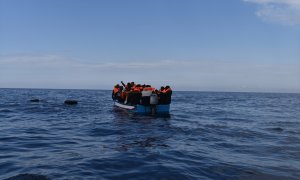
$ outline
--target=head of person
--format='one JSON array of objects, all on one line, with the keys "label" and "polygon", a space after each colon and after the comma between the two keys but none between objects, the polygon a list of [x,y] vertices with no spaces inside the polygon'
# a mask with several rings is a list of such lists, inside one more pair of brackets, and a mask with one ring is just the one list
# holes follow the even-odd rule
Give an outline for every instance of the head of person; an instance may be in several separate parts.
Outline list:
[{"label": "head of person", "polygon": [[162,85],[160,89],[162,91],[165,89]]},{"label": "head of person", "polygon": [[133,82],[131,82],[132,87],[135,83]]},{"label": "head of person", "polygon": [[169,89],[170,87],[168,84],[165,88],[165,89]]},{"label": "head of person", "polygon": [[113,87],[118,88],[119,88],[119,84],[117,84]]}]

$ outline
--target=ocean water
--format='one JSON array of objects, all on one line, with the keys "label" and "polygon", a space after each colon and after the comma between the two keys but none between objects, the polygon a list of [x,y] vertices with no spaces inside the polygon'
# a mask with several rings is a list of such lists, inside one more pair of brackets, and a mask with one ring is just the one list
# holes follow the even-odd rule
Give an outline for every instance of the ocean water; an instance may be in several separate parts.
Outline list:
[{"label": "ocean water", "polygon": [[[111,98],[111,91],[91,90],[50,90],[28,89],[0,89],[0,180],[12,177],[24,177],[29,174],[52,179],[300,179],[300,94],[250,93],[183,92],[174,92],[170,116],[153,116],[135,115],[114,107]],[[75,99],[79,101],[79,105],[71,106],[62,104],[65,99]],[[41,99],[41,102],[29,102],[36,98]]]}]

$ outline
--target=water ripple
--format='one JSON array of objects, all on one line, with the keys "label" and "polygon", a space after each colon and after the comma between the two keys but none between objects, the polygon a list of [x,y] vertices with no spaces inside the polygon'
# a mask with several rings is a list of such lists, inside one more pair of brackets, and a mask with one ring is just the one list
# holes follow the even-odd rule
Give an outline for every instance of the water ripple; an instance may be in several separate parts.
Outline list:
[{"label": "water ripple", "polygon": [[[0,89],[1,98],[0,105],[0,179],[105,179],[299,179],[300,175],[300,98],[300,94],[242,93],[179,92],[174,92],[171,114],[167,116],[153,116],[135,115],[122,110],[113,108],[109,91],[81,90],[50,90],[28,89]],[[67,106],[63,103],[65,99],[75,99],[80,102],[75,106]],[[39,99],[39,102],[31,102],[30,99]]]}]

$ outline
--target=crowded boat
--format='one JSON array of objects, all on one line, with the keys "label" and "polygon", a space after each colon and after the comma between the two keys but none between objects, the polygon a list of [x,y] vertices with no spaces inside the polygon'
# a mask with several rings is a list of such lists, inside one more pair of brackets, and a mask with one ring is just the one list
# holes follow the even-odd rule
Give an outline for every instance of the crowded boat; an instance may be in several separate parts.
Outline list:
[{"label": "crowded boat", "polygon": [[138,84],[134,82],[128,82],[126,85],[122,80],[121,82],[121,86],[120,84],[116,84],[113,89],[112,94],[112,98],[113,100],[125,105],[132,106],[141,105],[145,106],[154,105],[167,105],[171,103],[172,90],[170,86],[163,86],[158,89],[155,88],[150,85],[142,84],[144,85]]}]

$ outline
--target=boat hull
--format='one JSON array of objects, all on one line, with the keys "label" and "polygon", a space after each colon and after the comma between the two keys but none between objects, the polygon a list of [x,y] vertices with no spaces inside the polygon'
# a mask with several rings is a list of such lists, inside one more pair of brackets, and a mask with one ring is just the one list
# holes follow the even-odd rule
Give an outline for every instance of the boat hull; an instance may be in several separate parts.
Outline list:
[{"label": "boat hull", "polygon": [[[114,100],[114,105],[120,108],[125,109],[131,112],[143,114],[153,114],[152,108],[151,106],[139,105],[132,106],[128,105],[115,101]],[[156,105],[156,109],[155,113],[158,114],[169,114],[170,108],[170,104],[165,104],[167,105]]]}]

